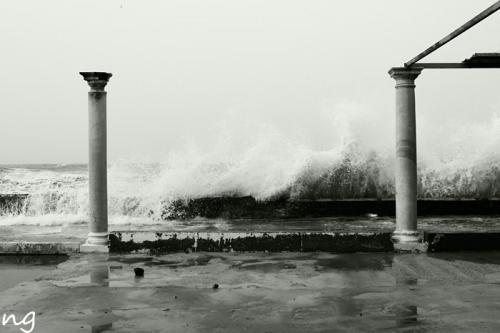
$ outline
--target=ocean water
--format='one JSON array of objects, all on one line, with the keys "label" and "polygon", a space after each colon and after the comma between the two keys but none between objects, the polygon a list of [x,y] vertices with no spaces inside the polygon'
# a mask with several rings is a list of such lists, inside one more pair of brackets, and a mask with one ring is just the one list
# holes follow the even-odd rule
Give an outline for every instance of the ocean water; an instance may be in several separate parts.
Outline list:
[{"label": "ocean water", "polygon": [[[149,163],[125,162],[113,163],[108,166],[108,179],[110,224],[152,224],[159,223],[163,209],[176,200],[187,200],[192,198],[230,196],[252,196],[259,200],[272,200],[278,198],[287,198],[291,200],[312,199],[373,198],[392,198],[394,194],[392,159],[373,152],[363,152],[355,147],[351,146],[338,151],[318,152],[304,150],[295,154],[294,158],[281,161],[263,158],[263,161],[255,161],[258,151],[254,157],[240,160],[224,159],[209,160],[200,157],[196,160],[176,157],[163,163]],[[40,164],[36,165],[0,165],[0,197],[12,194],[23,194],[27,196],[20,207],[1,206],[0,225],[28,224],[43,225],[54,225],[86,222],[88,213],[88,170],[85,164]],[[419,198],[496,198],[500,189],[500,169],[496,160],[483,161],[479,164],[453,169],[421,167],[419,171]]]},{"label": "ocean water", "polygon": [[[327,132],[331,135],[321,139],[319,146],[283,133],[267,124],[251,123],[243,126],[240,119],[234,119],[215,133],[205,146],[195,143],[161,157],[150,159],[142,157],[111,161],[108,165],[108,200],[110,224],[159,223],[166,208],[175,201],[207,197],[251,196],[259,200],[289,199],[296,200],[370,198],[394,198],[394,144],[386,140],[389,125],[383,121],[379,127],[367,126],[367,119],[375,119],[371,112],[341,109],[334,113]],[[436,132],[436,141],[428,141],[429,135],[418,142],[418,197],[423,198],[473,199],[500,198],[500,116],[495,114],[488,123],[466,124],[456,128],[452,136]],[[8,165],[0,164],[0,225],[25,224],[49,224],[86,223],[88,214],[88,177],[86,164],[48,164]],[[27,195],[20,208],[2,204],[1,198],[11,194]]]}]

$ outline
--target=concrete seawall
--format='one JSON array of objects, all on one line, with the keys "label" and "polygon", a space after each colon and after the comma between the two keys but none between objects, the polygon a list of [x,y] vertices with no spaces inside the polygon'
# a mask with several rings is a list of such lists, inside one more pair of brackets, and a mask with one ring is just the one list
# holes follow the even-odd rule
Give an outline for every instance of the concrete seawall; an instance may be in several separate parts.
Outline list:
[{"label": "concrete seawall", "polygon": [[[312,252],[319,251],[337,253],[368,252],[392,252],[394,248],[390,239],[394,228],[394,219],[385,217],[380,218],[362,217],[331,217],[329,218],[273,219],[242,219],[238,220],[208,219],[181,220],[170,222],[159,221],[152,225],[112,225],[110,232],[110,250],[114,253],[147,253],[156,254],[180,252],[251,252],[255,251],[274,252]],[[480,250],[500,250],[500,220],[495,217],[446,216],[448,217],[423,217],[419,219],[423,243],[429,252]],[[70,254],[79,252],[79,245],[86,240],[87,224],[70,224],[65,226],[50,226],[22,225],[0,226],[0,254]]]},{"label": "concrete seawall", "polygon": [[[263,201],[258,201],[249,195],[245,197],[219,197],[192,199],[187,201],[178,200],[168,204],[164,204],[159,216],[165,220],[191,219],[197,217],[234,219],[243,218],[251,219],[282,218],[288,219],[310,217],[361,216],[369,214],[375,214],[379,216],[395,216],[395,199],[346,199],[332,200],[328,199],[314,200],[288,200],[284,199]],[[500,215],[500,199],[496,198],[489,199],[422,199],[418,200],[418,216],[444,215]],[[25,194],[0,194],[0,215],[13,214],[21,214],[28,205],[29,196]]]},{"label": "concrete seawall", "polygon": [[[285,218],[321,217],[344,216],[362,216],[368,214],[375,214],[379,216],[395,216],[395,199],[353,199],[331,200],[307,200],[293,201],[289,200],[257,201],[252,197],[240,197],[238,198],[205,198],[174,202],[171,206],[167,207],[161,215],[163,219],[190,219],[198,216],[212,218]],[[418,203],[418,216],[443,215],[500,215],[500,199],[481,200],[469,199],[460,200],[444,199],[420,199]]]},{"label": "concrete seawall", "polygon": [[0,215],[15,214],[22,213],[24,207],[29,194],[0,194]]},{"label": "concrete seawall", "polygon": [[[208,252],[253,252],[257,251],[272,252],[314,252],[318,251],[336,253],[373,252],[393,252],[394,248],[391,240],[392,232],[373,232],[359,233],[349,232],[343,233],[321,232],[280,232],[270,233],[236,232],[152,232],[130,231],[128,232],[111,232],[110,237],[110,252],[119,253],[140,253],[161,254],[177,252],[195,252],[199,251]],[[480,251],[500,250],[500,232],[424,232],[422,238],[427,252]]]},{"label": "concrete seawall", "polygon": [[287,252],[310,252],[321,251],[341,253],[360,252],[382,252],[391,251],[393,247],[390,239],[391,233],[312,233],[304,232],[290,233],[282,232],[270,233],[236,232],[190,232],[168,233],[134,232],[115,232],[110,235],[110,252],[139,252],[158,253],[202,251],[211,252],[250,251]]},{"label": "concrete seawall", "polygon": [[[363,233],[349,232],[341,233],[325,232],[175,232],[132,231],[115,231],[110,233],[110,253],[145,253],[155,255],[182,252],[313,252],[319,251],[333,253],[378,252],[393,252],[394,248],[391,239],[392,232],[367,232]],[[423,232],[423,241],[428,252],[481,251],[489,251],[500,250],[500,232]],[[22,241],[0,241],[0,254],[18,255],[63,254],[71,255],[79,252],[80,241],[55,240],[45,242],[41,236],[40,240]]]}]

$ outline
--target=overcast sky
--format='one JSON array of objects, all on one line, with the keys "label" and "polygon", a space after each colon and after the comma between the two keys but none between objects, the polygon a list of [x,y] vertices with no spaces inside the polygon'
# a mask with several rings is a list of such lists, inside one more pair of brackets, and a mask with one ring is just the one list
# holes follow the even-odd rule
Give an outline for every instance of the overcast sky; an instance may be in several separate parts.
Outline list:
[{"label": "overcast sky", "polygon": [[[490,0],[461,1],[451,0],[367,0],[361,1],[307,0],[206,0],[134,1],[130,0],[84,1],[0,1],[1,78],[0,83],[0,163],[38,163],[85,162],[87,158],[87,86],[78,71],[108,71],[114,73],[108,85],[108,147],[110,161],[142,155],[159,160],[165,155],[189,145],[207,146],[226,129],[233,128],[238,135],[250,136],[262,125],[272,128],[295,143],[320,150],[329,148],[333,143],[325,113],[355,115],[354,127],[371,137],[374,147],[393,144],[394,102],[394,81],[386,74],[390,67],[399,66],[494,2]],[[453,128],[459,124],[488,122],[494,113],[500,111],[500,70],[425,71],[417,80],[419,149],[442,136],[454,135]],[[491,17],[429,57],[425,61],[461,61],[476,52],[500,52],[500,12]]]}]

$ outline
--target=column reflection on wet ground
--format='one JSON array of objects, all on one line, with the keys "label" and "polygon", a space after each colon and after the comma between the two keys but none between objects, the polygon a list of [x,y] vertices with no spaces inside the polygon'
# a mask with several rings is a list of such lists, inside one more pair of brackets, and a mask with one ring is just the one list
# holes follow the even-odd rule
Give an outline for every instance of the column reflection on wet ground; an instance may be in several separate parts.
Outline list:
[{"label": "column reflection on wet ground", "polygon": [[407,269],[408,265],[407,260],[411,260],[414,255],[395,255],[392,264],[392,270],[396,285],[396,292],[397,298],[393,310],[395,315],[396,327],[401,328],[416,326],[419,324],[418,319],[418,314],[417,305],[412,302],[414,299],[414,295],[418,283],[418,279],[417,275]]},{"label": "column reflection on wet ground", "polygon": [[[112,310],[107,305],[104,298],[102,299],[97,298],[95,306],[91,311],[92,312],[92,316],[91,333],[101,333],[112,328],[112,323],[109,319],[109,315],[112,314]],[[102,287],[109,287],[110,269],[107,262],[107,255],[101,255],[103,256],[98,256],[99,260],[93,261],[90,262],[90,283],[95,286]],[[105,293],[102,297],[106,297]]]}]

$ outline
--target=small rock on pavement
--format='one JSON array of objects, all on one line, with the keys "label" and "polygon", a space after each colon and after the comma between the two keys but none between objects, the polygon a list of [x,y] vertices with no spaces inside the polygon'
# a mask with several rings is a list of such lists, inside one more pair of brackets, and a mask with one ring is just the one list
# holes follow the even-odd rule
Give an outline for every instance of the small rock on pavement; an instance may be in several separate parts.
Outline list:
[{"label": "small rock on pavement", "polygon": [[138,277],[144,277],[144,269],[140,268],[134,268],[135,276]]}]

